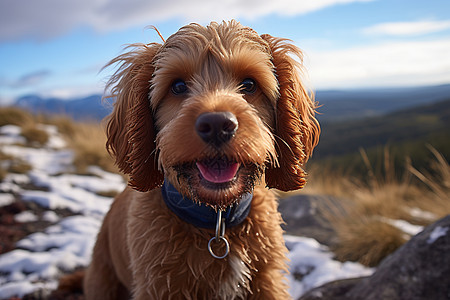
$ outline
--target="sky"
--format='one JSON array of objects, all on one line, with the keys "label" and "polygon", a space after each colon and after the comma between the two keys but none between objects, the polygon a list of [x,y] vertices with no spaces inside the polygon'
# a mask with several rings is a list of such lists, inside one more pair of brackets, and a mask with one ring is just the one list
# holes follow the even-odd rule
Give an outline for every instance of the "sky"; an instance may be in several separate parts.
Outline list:
[{"label": "sky", "polygon": [[304,51],[309,86],[314,90],[397,87],[450,84],[450,1],[444,0],[246,0],[183,0],[0,0],[0,104],[8,104],[19,97],[30,94],[67,99],[82,97],[102,92],[106,81],[113,69],[100,70],[108,61],[122,53],[127,44],[138,43],[161,42],[160,36],[148,26],[155,26],[165,39],[184,25],[193,22],[206,25],[210,22],[235,19],[259,32],[290,39]]}]

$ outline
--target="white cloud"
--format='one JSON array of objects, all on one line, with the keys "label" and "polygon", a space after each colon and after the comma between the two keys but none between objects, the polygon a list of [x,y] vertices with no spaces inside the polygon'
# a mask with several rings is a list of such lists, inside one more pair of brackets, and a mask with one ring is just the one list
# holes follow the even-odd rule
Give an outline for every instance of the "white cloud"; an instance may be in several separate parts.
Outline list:
[{"label": "white cloud", "polygon": [[325,88],[351,88],[365,86],[406,86],[450,83],[450,40],[446,39],[431,41],[409,41],[350,48],[342,50],[322,51],[306,50],[307,55],[306,64],[312,83],[316,89]]},{"label": "white cloud", "polygon": [[395,22],[383,23],[379,24],[363,29],[364,34],[377,35],[405,36],[419,35],[432,33],[450,29],[450,21],[443,20],[441,21],[427,21],[405,22]]},{"label": "white cloud", "polygon": [[47,0],[33,1],[1,0],[0,5],[0,40],[11,40],[31,37],[38,39],[44,39],[57,36],[80,26],[91,27],[98,31],[108,31],[126,28],[137,25],[145,26],[157,22],[178,18],[187,22],[195,21],[200,22],[236,18],[251,19],[272,14],[291,16],[302,14],[322,9],[330,6],[355,2],[367,2],[373,0],[317,0],[313,1],[303,0],[249,0],[245,1],[235,0],[208,1],[202,0],[192,0],[188,2],[180,0],[131,0],[127,1],[119,0]]},{"label": "white cloud", "polygon": [[26,74],[21,77],[13,82],[9,83],[9,87],[14,88],[21,88],[31,86],[35,86],[41,83],[51,75],[51,72],[48,70],[41,70],[39,71],[38,71]]}]

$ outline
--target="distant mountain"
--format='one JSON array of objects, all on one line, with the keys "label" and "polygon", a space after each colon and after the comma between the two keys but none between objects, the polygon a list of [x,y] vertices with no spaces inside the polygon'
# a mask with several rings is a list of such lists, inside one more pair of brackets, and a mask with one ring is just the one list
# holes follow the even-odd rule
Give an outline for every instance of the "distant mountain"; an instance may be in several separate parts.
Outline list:
[{"label": "distant mountain", "polygon": [[318,110],[320,114],[318,117],[321,122],[329,122],[356,119],[360,119],[368,117],[384,115],[397,110],[440,101],[450,98],[450,84],[445,85],[420,87],[398,88],[363,89],[347,90],[339,90],[317,91],[316,95],[316,99],[321,106]]},{"label": "distant mountain", "polygon": [[[362,119],[367,117],[384,115],[397,110],[435,102],[450,98],[450,84],[446,85],[422,87],[404,88],[366,89],[317,91],[316,98],[320,105],[318,118],[320,122],[330,122],[346,120]],[[101,95],[94,95],[84,98],[80,98],[68,100],[63,100],[55,98],[42,98],[36,95],[29,95],[17,99],[15,105],[29,110],[33,112],[39,112],[65,114],[70,116],[78,120],[100,120],[111,112],[111,105],[102,103],[101,100]]]},{"label": "distant mountain", "polygon": [[108,107],[108,103],[102,103],[101,95],[93,95],[88,97],[66,100],[55,98],[42,98],[36,95],[29,95],[17,99],[14,105],[28,110],[34,113],[61,114],[69,116],[76,120],[85,121],[97,121],[102,119],[111,112],[111,107]]}]

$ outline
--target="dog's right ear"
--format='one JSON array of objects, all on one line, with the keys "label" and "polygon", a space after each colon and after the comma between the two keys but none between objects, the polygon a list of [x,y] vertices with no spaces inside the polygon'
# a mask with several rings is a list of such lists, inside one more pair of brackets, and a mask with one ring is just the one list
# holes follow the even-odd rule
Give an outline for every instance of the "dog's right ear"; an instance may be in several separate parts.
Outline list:
[{"label": "dog's right ear", "polygon": [[130,175],[129,185],[133,188],[140,191],[148,191],[163,184],[164,175],[158,170],[155,146],[156,131],[154,126],[153,115],[150,105],[149,95],[150,91],[150,83],[154,70],[153,59],[161,45],[156,43],[147,45],[139,44],[131,45],[132,50],[113,59],[107,66],[119,64],[118,68],[108,82],[106,88],[111,94],[106,98],[111,98],[115,101],[113,111],[107,120],[107,125],[106,129],[107,137],[106,149],[115,159],[115,163],[123,173]]}]

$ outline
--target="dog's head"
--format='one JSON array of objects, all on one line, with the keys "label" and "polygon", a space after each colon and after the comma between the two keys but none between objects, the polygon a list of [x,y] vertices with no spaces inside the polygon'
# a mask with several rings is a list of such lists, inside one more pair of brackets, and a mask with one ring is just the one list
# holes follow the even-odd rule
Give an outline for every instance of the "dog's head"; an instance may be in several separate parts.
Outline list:
[{"label": "dog's head", "polygon": [[215,207],[225,207],[238,200],[244,193],[252,191],[253,187],[264,175],[267,186],[286,191],[302,188],[305,183],[305,174],[302,167],[308,159],[317,143],[320,129],[315,115],[315,103],[300,81],[302,55],[299,49],[286,40],[265,35],[261,36],[251,29],[232,21],[223,24],[212,23],[206,27],[194,24],[183,27],[163,44],[135,45],[135,49],[114,59],[111,63],[121,64],[109,83],[115,103],[114,110],[108,121],[107,130],[107,149],[113,154],[120,169],[130,176],[130,185],[140,191],[147,191],[161,185],[165,176],[182,194]]}]

